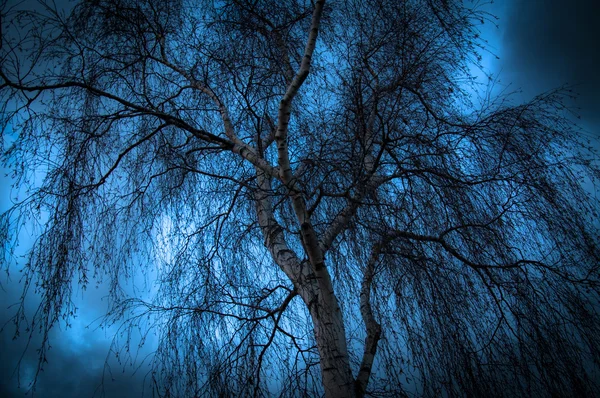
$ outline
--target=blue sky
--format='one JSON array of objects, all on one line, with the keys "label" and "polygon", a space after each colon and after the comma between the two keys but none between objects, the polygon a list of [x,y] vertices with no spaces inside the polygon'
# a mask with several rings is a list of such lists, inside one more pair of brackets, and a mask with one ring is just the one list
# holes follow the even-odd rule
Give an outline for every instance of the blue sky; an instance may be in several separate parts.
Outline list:
[{"label": "blue sky", "polygon": [[[487,8],[499,17],[499,27],[488,25],[483,28],[483,37],[489,40],[492,53],[485,56],[484,65],[499,77],[501,86],[510,84],[510,91],[522,89],[521,99],[527,99],[538,93],[566,84],[572,85],[580,95],[574,104],[580,108],[581,123],[590,138],[595,138],[596,147],[600,136],[600,75],[596,72],[600,61],[600,44],[596,41],[600,34],[600,25],[596,20],[597,13],[594,0],[498,0]],[[105,360],[109,351],[113,330],[104,331],[88,325],[103,313],[102,289],[79,298],[80,315],[69,329],[55,329],[53,335],[54,341],[46,371],[40,377],[36,395],[44,397],[91,397],[101,381]],[[13,371],[27,343],[26,337],[13,341],[10,325],[0,336],[0,395],[7,397],[23,397],[28,388],[17,388]],[[109,375],[105,380],[106,394],[112,397],[139,396],[145,373],[144,367],[135,374],[130,366],[124,369],[112,360],[114,383]],[[0,322],[4,323],[11,314],[10,304],[17,300],[21,292],[17,277],[13,276],[9,281],[4,274],[0,282],[4,290],[0,292]],[[11,181],[4,169],[0,177],[0,211],[6,210],[10,203]],[[31,349],[23,356],[22,381],[26,383],[36,358],[35,340],[30,343]]]}]

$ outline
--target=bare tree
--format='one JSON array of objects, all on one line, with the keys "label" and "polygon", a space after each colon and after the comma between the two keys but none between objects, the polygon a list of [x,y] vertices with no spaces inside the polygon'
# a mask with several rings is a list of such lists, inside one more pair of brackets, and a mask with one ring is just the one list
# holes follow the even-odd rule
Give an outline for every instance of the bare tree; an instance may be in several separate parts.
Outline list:
[{"label": "bare tree", "polygon": [[[436,396],[590,396],[597,386],[600,341],[598,203],[582,186],[600,177],[591,153],[582,146],[564,107],[566,91],[554,91],[517,106],[507,96],[475,98],[470,70],[483,48],[476,27],[490,17],[474,5],[448,0],[282,0],[278,1],[84,0],[67,13],[43,3],[34,11],[4,6],[0,77],[5,162],[15,170],[18,185],[31,188],[1,219],[5,267],[9,267],[21,225],[36,219],[41,229],[24,266],[26,291],[34,289],[43,299],[32,319],[20,308],[14,319],[18,331],[31,326],[45,335],[39,363],[45,361],[50,327],[72,315],[72,289],[103,281],[110,284],[111,307],[106,321],[160,333],[151,378],[160,396],[309,396],[346,397],[415,395]],[[150,300],[133,296],[123,283],[142,271],[157,279],[156,295]]]}]

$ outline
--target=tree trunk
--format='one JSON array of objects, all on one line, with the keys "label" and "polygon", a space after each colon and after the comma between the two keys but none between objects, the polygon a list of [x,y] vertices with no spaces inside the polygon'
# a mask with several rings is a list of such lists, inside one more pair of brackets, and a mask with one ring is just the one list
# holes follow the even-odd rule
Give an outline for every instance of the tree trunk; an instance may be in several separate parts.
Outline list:
[{"label": "tree trunk", "polygon": [[343,316],[336,297],[332,290],[322,288],[321,283],[321,288],[317,289],[318,293],[314,294],[311,300],[307,304],[312,318],[315,338],[320,356],[320,365],[322,376],[322,381],[327,398],[355,398],[354,380],[350,366],[349,356],[347,346]]}]

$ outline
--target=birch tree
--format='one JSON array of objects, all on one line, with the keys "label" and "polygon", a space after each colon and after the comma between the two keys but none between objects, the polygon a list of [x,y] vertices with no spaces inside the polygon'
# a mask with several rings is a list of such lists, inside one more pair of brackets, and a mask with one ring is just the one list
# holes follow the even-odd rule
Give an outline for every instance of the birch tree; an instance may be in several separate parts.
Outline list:
[{"label": "birch tree", "polygon": [[[40,368],[53,357],[47,353],[50,328],[73,317],[72,294],[96,283],[111,286],[107,324],[120,323],[123,336],[135,328],[159,336],[149,378],[158,396],[312,396],[341,397],[384,396],[591,396],[597,388],[600,355],[598,199],[587,189],[598,180],[597,156],[583,144],[564,104],[570,92],[559,89],[518,105],[508,95],[479,94],[471,72],[486,49],[477,28],[493,19],[474,2],[445,0],[258,0],[189,1],[185,0],[83,0],[66,10],[42,1],[34,10],[8,4],[3,7],[0,78],[4,163],[13,170],[20,198],[0,219],[4,268],[15,267],[14,252],[22,226],[36,223],[38,235],[23,264],[25,294],[38,294],[42,302],[33,316],[21,304],[13,320],[17,331],[41,332]],[[126,285],[142,272],[153,278],[153,297],[137,296]]]}]

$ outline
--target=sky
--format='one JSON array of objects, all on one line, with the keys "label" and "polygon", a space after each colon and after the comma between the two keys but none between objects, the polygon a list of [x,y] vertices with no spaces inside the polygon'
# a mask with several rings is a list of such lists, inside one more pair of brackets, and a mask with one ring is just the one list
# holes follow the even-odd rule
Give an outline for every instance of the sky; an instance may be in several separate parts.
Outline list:
[{"label": "sky", "polygon": [[[571,85],[580,95],[573,105],[580,107],[581,124],[589,138],[600,140],[600,74],[597,69],[600,64],[600,24],[597,20],[598,11],[594,0],[496,0],[488,9],[499,17],[497,26],[485,25],[481,35],[488,40],[493,54],[485,56],[483,64],[511,91],[521,89],[520,99],[526,100],[537,94],[565,84]],[[52,332],[53,346],[46,369],[40,376],[34,397],[92,397],[100,384],[114,329],[106,331],[97,329],[93,321],[103,313],[102,291],[96,291],[79,298],[80,315],[69,329],[57,328]],[[12,340],[12,329],[8,325],[0,335],[0,397],[23,397],[28,391],[27,385],[36,359],[35,339],[31,342],[29,351],[23,354],[28,340],[24,337]],[[136,372],[130,367],[119,366],[108,356],[114,374],[105,378],[104,387],[108,397],[140,396],[142,383],[147,371],[144,367]],[[14,274],[9,281],[5,275],[0,276],[0,325],[4,324],[14,311],[8,306],[18,299],[21,288]],[[10,203],[10,179],[4,170],[0,175],[0,211],[6,210]],[[18,389],[14,370],[22,354],[21,385]],[[27,303],[33,309],[34,299]]]},{"label": "sky", "polygon": [[527,97],[566,84],[571,85],[579,96],[575,104],[579,109],[583,127],[589,129],[595,137],[599,137],[598,127],[600,123],[600,76],[598,69],[600,58],[600,44],[597,39],[600,35],[600,24],[597,17],[599,10],[597,2],[590,0],[496,0],[496,7],[504,14],[500,22],[500,58],[497,67],[504,81],[513,83],[515,88],[522,88]]}]

